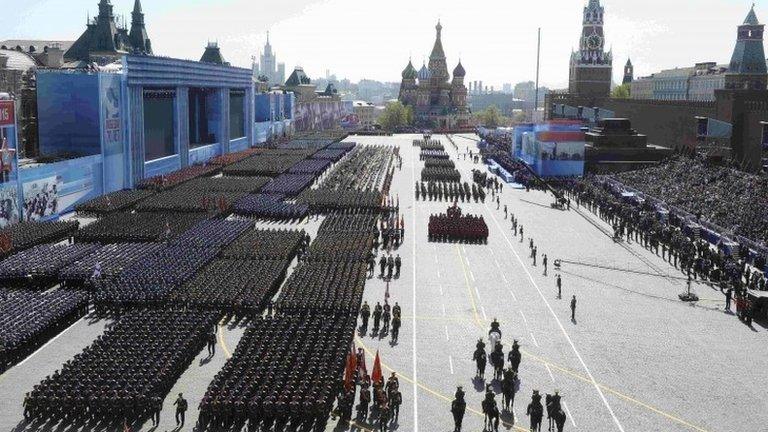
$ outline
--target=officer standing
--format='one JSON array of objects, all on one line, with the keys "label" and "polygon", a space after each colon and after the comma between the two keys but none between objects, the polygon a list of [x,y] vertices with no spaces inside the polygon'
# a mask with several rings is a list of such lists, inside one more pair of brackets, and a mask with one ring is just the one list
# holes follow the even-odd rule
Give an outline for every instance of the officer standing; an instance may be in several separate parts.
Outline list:
[{"label": "officer standing", "polygon": [[183,398],[183,394],[179,393],[177,398],[174,404],[176,408],[175,418],[177,426],[180,428],[184,426],[185,418],[185,413],[188,407],[187,401]]},{"label": "officer standing", "polygon": [[374,332],[378,332],[379,328],[380,321],[382,313],[383,312],[382,307],[378,301],[373,311],[374,324],[373,328]]},{"label": "officer standing", "polygon": [[401,324],[401,319],[399,314],[395,315],[393,315],[393,318],[391,323],[392,325],[391,338],[392,336],[392,342],[397,342],[399,335],[399,331]]},{"label": "officer standing", "polygon": [[380,277],[382,278],[384,277],[384,273],[387,262],[386,258],[382,255],[379,261],[380,271]]},{"label": "officer standing", "polygon": [[557,274],[556,280],[556,284],[558,292],[558,299],[561,299],[562,297],[562,291],[561,293],[562,286],[562,282],[561,275],[559,274]]},{"label": "officer standing", "polygon": [[395,270],[396,278],[398,278],[400,277],[402,261],[400,256],[398,254],[395,259]]},{"label": "officer standing", "polygon": [[544,254],[542,260],[543,265],[544,269],[544,276],[547,276],[547,272],[548,268],[547,269],[548,263],[548,258],[546,254]]},{"label": "officer standing", "polygon": [[731,303],[733,290],[734,289],[730,288],[726,291],[725,298],[726,299],[725,310],[726,310],[730,311],[731,307]]},{"label": "officer standing", "polygon": [[573,295],[570,306],[571,307],[572,315],[572,321],[575,322],[575,313],[577,301],[575,295]]},{"label": "officer standing", "polygon": [[367,301],[365,301],[361,308],[360,317],[361,315],[362,323],[362,328],[363,332],[367,332],[369,318],[371,313],[370,311],[370,307],[367,303]]},{"label": "officer standing", "polygon": [[207,334],[207,351],[209,356],[212,357],[215,355],[216,337],[216,336],[213,330]]}]

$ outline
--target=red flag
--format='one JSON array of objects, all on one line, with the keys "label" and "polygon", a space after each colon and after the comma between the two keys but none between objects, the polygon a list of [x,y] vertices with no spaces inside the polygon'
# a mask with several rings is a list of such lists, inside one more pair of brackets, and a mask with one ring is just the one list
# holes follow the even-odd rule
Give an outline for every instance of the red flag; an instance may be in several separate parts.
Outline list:
[{"label": "red flag", "polygon": [[347,361],[344,378],[344,387],[346,391],[350,390],[354,384],[354,376],[356,369],[356,355],[353,346],[352,349],[348,354]]},{"label": "red flag", "polygon": [[371,377],[372,382],[378,382],[383,385],[384,384],[384,380],[381,365],[380,358],[378,350],[377,351],[372,372]]}]

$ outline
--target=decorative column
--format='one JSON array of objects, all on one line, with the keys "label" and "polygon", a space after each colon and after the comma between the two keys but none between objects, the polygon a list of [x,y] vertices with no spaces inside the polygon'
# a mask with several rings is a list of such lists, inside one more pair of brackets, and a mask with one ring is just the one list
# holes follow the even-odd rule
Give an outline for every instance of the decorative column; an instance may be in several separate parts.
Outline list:
[{"label": "decorative column", "polygon": [[176,144],[180,158],[180,166],[183,168],[189,166],[189,152],[190,148],[189,127],[189,87],[177,87],[176,90],[175,116],[176,120],[176,127],[175,134]]},{"label": "decorative column", "polygon": [[224,88],[219,90],[220,111],[221,115],[220,130],[221,153],[225,154],[229,153],[230,145],[230,133],[229,129],[230,113],[230,92],[229,88]]},{"label": "decorative column", "polygon": [[130,111],[129,112],[130,120],[129,124],[130,130],[129,140],[131,164],[131,178],[130,185],[133,186],[144,178],[144,160],[145,156],[144,137],[144,88],[141,86],[128,86]]}]

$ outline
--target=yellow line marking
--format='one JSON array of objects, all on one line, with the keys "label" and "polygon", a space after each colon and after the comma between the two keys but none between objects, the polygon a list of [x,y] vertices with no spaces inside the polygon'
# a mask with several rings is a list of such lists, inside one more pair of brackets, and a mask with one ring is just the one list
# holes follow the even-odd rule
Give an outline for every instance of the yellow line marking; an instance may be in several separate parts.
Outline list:
[{"label": "yellow line marking", "polygon": [[[675,422],[699,432],[708,432],[707,430],[692,424],[680,418],[638,400],[611,388],[603,384],[597,383],[600,388],[626,401],[631,402]],[[551,362],[543,358],[521,349],[522,354],[528,357],[550,367],[555,370],[569,376],[587,383],[593,383],[590,379],[568,369]],[[403,380],[412,384],[433,395],[450,403],[452,399],[418,382],[416,382],[382,362],[382,367],[398,374]],[[474,318],[474,322],[481,330],[484,328],[480,321],[474,297],[472,293],[467,275],[465,270],[464,274],[468,292],[471,300]],[[223,337],[223,319],[219,327],[218,338],[227,359],[231,358],[232,354],[229,350]],[[365,344],[361,341],[359,337],[354,336],[358,343],[372,359],[375,356]],[[482,412],[473,409],[468,407],[467,410],[479,416],[484,416]],[[457,245],[457,251],[463,269],[465,266],[460,250]],[[529,430],[515,426],[515,430],[527,432]],[[502,421],[503,425],[508,427],[513,425]],[[462,320],[473,321],[467,319]]]},{"label": "yellow line marking", "polygon": [[457,244],[456,248],[457,254],[462,267],[467,289],[470,299],[472,307],[473,315],[475,324],[482,329],[483,327],[480,320],[475,299],[473,294],[469,280],[465,263],[461,253],[461,249],[460,249]]},{"label": "yellow line marking", "polygon": [[[690,428],[699,432],[708,432],[707,430],[692,424],[671,414],[640,401],[600,383],[593,383],[602,389],[622,399],[633,403],[675,422]],[[567,375],[587,383],[593,384],[592,380],[578,373],[553,363],[543,358],[521,349],[522,354]],[[470,297],[475,318],[475,325],[483,331],[485,327],[480,322],[478,317],[477,308],[468,278],[465,271],[465,279]],[[461,251],[457,245],[457,250],[463,268],[464,262],[461,256]]]},{"label": "yellow line marking", "polygon": [[[453,399],[444,395],[437,391],[411,379],[411,378],[392,368],[385,363],[380,361],[382,368],[386,369],[392,372],[396,372],[399,378],[409,383],[414,384],[421,389],[430,394],[449,403],[452,403]],[[366,346],[360,338],[356,336],[355,338],[358,344],[367,354],[371,359],[375,359],[375,354]],[[512,426],[515,430],[523,432],[529,432],[529,429],[520,427],[500,420],[500,424],[508,428]],[[484,418],[484,414],[480,411],[474,409],[468,406],[467,411]]]},{"label": "yellow line marking", "polygon": [[230,352],[224,339],[223,328],[224,324],[224,320],[222,319],[223,320],[219,323],[218,334],[218,338],[219,344],[220,344],[225,355],[226,359],[230,359],[232,357],[232,353]]}]

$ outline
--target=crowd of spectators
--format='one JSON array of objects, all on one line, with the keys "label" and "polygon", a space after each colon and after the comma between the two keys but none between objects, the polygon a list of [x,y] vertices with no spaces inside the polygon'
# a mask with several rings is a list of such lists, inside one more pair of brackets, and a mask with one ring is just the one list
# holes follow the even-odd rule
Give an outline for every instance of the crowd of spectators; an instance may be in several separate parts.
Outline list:
[{"label": "crowd of spectators", "polygon": [[626,185],[660,200],[671,206],[678,207],[707,222],[717,225],[725,230],[763,244],[768,243],[768,178],[727,167],[711,164],[697,158],[679,156],[656,167],[614,175],[614,178]]}]

